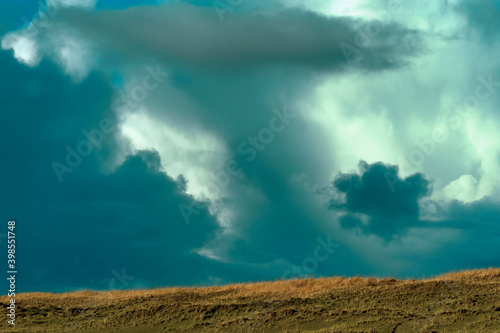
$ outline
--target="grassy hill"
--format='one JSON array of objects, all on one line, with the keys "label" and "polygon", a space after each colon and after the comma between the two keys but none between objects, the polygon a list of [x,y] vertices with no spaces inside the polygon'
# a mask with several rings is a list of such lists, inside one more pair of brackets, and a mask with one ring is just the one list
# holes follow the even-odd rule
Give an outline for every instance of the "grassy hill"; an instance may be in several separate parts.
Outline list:
[{"label": "grassy hill", "polygon": [[[500,332],[500,269],[486,269],[448,274],[426,280],[408,280],[338,277],[314,279],[303,279],[203,288],[174,288],[147,290],[101,292],[81,292],[60,294],[44,293],[17,294],[17,315],[15,328],[7,324],[6,314],[0,324],[0,332],[127,332],[131,333],[152,332],[387,332]],[[9,299],[3,295],[0,300],[4,309]]]}]

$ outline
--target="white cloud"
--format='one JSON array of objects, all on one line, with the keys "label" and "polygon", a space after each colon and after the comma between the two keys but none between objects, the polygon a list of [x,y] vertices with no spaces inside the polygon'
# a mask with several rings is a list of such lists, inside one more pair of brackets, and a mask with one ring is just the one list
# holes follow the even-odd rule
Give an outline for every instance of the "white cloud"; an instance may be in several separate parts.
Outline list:
[{"label": "white cloud", "polygon": [[[335,160],[337,164],[337,170],[344,170],[357,169],[358,162],[363,159],[369,163],[381,161],[392,163],[397,163],[397,152],[401,149],[398,145],[398,141],[394,135],[393,124],[385,108],[372,109],[368,100],[356,94],[362,94],[363,88],[359,89],[360,83],[350,77],[331,79],[322,86],[317,88],[316,95],[318,102],[317,108],[310,114],[310,118],[323,132],[328,133],[331,140],[329,143],[330,149],[326,150],[335,154]],[[356,104],[350,105],[344,104],[349,100],[357,100]],[[361,82],[361,86],[366,85]]]},{"label": "white cloud", "polygon": [[449,200],[458,200],[467,203],[477,200],[478,192],[478,180],[471,175],[462,175],[457,179],[453,181],[449,184],[442,190],[442,194],[438,196],[442,197]]},{"label": "white cloud", "polygon": [[164,169],[168,175],[175,178],[182,175],[188,180],[187,192],[198,199],[209,199],[213,201],[220,199],[226,192],[224,188],[219,187],[220,191],[216,193],[207,185],[214,182],[214,173],[221,164],[221,161],[227,160],[227,152],[224,144],[214,136],[200,128],[188,128],[180,129],[163,122],[158,121],[149,116],[144,108],[126,117],[121,126],[121,131],[124,137],[130,140],[134,150],[149,149],[154,149],[158,151],[162,159]]},{"label": "white cloud", "polygon": [[53,8],[60,7],[71,7],[90,8],[94,8],[95,4],[96,4],[97,0],[48,0],[46,1],[48,6]]},{"label": "white cloud", "polygon": [[75,38],[68,34],[64,34],[56,37],[54,39],[53,45],[55,45],[55,53],[58,61],[64,69],[66,73],[72,77],[76,82],[83,80],[88,74],[92,68],[95,57],[92,52],[91,44],[85,40]]},{"label": "white cloud", "polygon": [[481,178],[479,182],[475,201],[489,195],[493,195],[499,189],[500,183],[500,165],[499,161],[500,153],[500,134],[498,130],[500,124],[494,119],[475,114],[466,124],[468,138],[473,148],[470,155],[472,158],[476,157],[480,162]]},{"label": "white cloud", "polygon": [[85,78],[93,66],[94,60],[91,54],[91,43],[71,33],[69,27],[54,27],[52,20],[57,15],[61,7],[76,7],[90,9],[92,10],[97,0],[47,0],[47,7],[40,5],[38,16],[25,29],[7,34],[1,41],[1,45],[4,50],[12,49],[15,57],[18,61],[32,67],[37,66],[43,57],[52,58],[62,66],[66,73],[72,77],[75,81],[80,81]]},{"label": "white cloud", "polygon": [[14,53],[14,57],[20,62],[25,64],[31,67],[37,66],[41,59],[39,52],[37,43],[35,39],[32,35],[19,33],[9,33],[2,39],[1,44],[2,49],[7,50],[12,49]]}]

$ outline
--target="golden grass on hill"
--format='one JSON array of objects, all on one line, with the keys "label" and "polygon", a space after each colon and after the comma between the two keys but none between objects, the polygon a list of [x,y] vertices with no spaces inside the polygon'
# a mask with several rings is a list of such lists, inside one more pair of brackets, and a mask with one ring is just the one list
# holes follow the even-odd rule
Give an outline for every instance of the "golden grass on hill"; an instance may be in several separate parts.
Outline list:
[{"label": "golden grass on hill", "polygon": [[[16,332],[256,332],[469,332],[500,332],[500,269],[493,268],[450,273],[425,280],[402,280],[352,277],[311,278],[197,288],[174,288],[105,292],[85,291],[61,294],[47,293],[29,293],[17,295],[17,319]],[[0,332],[13,332],[5,320],[0,325]],[[8,301],[7,296],[2,296],[0,301],[4,307]]]}]

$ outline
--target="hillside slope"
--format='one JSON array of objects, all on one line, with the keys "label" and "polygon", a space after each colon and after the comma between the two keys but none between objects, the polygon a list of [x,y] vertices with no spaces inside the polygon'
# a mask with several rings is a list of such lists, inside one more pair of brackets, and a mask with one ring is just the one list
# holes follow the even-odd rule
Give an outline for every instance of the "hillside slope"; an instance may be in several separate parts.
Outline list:
[{"label": "hillside slope", "polygon": [[[338,277],[315,279],[304,279],[204,288],[176,288],[145,290],[102,292],[82,292],[61,294],[41,293],[19,294],[16,300],[18,307],[15,329],[7,324],[5,317],[0,324],[0,332],[226,332],[429,332],[500,332],[500,269],[487,269],[449,274],[426,280],[406,280]],[[0,300],[4,309],[9,299],[3,295]]]}]

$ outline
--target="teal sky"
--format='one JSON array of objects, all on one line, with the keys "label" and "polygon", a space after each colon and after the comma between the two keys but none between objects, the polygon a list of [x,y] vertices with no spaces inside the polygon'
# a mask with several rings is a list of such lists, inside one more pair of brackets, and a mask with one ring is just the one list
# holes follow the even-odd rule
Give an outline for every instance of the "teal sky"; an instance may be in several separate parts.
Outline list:
[{"label": "teal sky", "polygon": [[0,220],[17,222],[18,287],[22,291],[108,290],[180,285],[208,285],[312,275],[423,277],[452,270],[500,266],[500,208],[500,1],[456,1],[317,0],[304,3],[295,0],[247,1],[181,1],[50,0],[0,3],[0,93],[1,165]]}]

